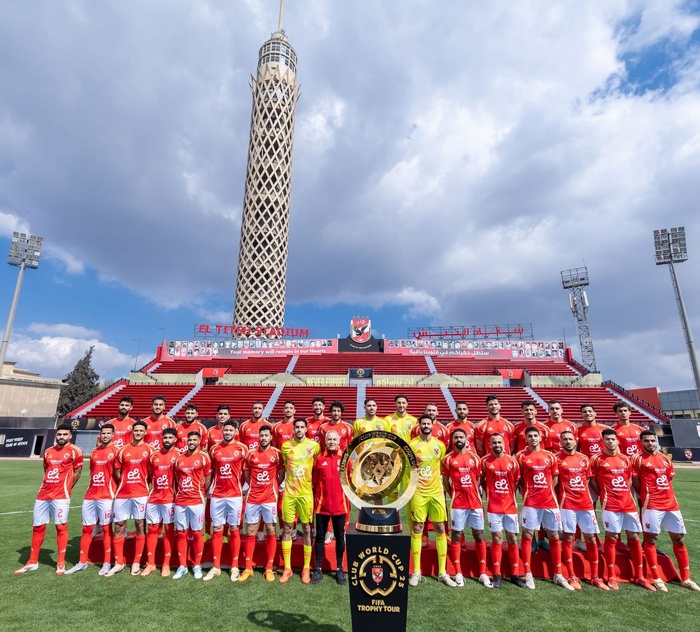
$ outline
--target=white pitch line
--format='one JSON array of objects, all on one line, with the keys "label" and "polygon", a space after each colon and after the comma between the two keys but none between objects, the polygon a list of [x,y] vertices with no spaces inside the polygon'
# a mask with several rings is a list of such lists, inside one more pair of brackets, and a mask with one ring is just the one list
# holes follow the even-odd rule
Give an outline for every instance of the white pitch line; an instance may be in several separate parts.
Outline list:
[{"label": "white pitch line", "polygon": [[[17,515],[22,514],[33,513],[33,510],[24,510],[24,511],[2,512],[0,515],[1,516]],[[78,506],[73,506],[71,507],[77,509],[82,508],[82,504]]]}]

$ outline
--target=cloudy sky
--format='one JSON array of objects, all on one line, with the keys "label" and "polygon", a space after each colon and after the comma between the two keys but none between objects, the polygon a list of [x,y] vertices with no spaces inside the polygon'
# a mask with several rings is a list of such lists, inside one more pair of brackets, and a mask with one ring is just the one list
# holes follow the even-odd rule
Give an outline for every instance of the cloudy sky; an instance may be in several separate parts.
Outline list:
[{"label": "cloudy sky", "polygon": [[[692,259],[677,268],[694,330],[700,333],[700,223],[696,209],[700,195],[700,7],[697,0],[473,1],[461,0],[286,0],[285,29],[297,53],[302,95],[297,111],[286,325],[313,327],[319,336],[347,335],[350,316],[371,315],[375,332],[403,338],[409,326],[532,322],[537,338],[578,338],[559,271],[586,265],[590,271],[590,324],[599,368],[605,377],[629,387],[691,388],[692,377],[667,269],[654,266],[652,229],[685,225]],[[28,230],[46,239],[41,269],[27,273],[8,356],[23,367],[61,378],[90,345],[96,345],[95,366],[103,378],[120,376],[151,359],[160,338],[189,338],[197,322],[231,322],[251,101],[248,83],[260,46],[277,27],[278,0],[142,0],[138,1],[39,0],[4,2],[0,30],[0,250],[8,247],[12,230]],[[6,265],[0,269],[0,318],[6,318],[17,270]]]}]

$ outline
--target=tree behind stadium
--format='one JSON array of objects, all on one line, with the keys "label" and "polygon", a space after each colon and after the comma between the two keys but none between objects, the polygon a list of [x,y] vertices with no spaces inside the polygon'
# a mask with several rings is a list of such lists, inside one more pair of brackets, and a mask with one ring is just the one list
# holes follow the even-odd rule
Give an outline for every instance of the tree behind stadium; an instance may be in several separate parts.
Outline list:
[{"label": "tree behind stadium", "polygon": [[100,391],[99,376],[92,367],[91,362],[94,346],[91,346],[84,356],[76,364],[73,370],[67,374],[64,380],[65,386],[62,388],[57,408],[57,412],[59,416],[63,416],[70,411],[83,404],[96,395]]}]

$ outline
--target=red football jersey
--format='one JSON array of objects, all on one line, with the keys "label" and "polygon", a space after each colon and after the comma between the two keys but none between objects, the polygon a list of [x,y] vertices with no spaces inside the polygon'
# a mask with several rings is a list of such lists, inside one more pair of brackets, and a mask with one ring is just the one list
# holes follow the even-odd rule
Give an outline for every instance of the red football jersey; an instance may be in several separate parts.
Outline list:
[{"label": "red football jersey", "polygon": [[482,501],[478,489],[478,482],[481,476],[481,462],[476,453],[467,452],[463,453],[449,452],[442,462],[442,475],[449,478],[451,486],[452,508],[457,509],[476,509],[482,507]]},{"label": "red football jersey", "polygon": [[484,419],[477,424],[475,431],[475,440],[482,441],[484,446],[484,453],[487,454],[490,452],[490,444],[489,446],[490,437],[494,434],[502,434],[505,447],[504,449],[507,454],[511,453],[515,438],[514,425],[502,417],[496,420],[489,418]]},{"label": "red football jersey", "polygon": [[241,485],[241,476],[243,463],[248,451],[245,445],[237,441],[227,444],[222,443],[214,446],[210,452],[214,481],[211,498],[227,498],[238,497],[242,496]]},{"label": "red football jersey", "polygon": [[116,495],[117,498],[130,498],[147,497],[149,493],[148,485],[147,481],[148,477],[148,465],[150,457],[153,452],[152,448],[145,443],[137,446],[134,446],[130,444],[121,449],[117,457],[115,467],[121,470],[121,476]]},{"label": "red football jersey", "polygon": [[619,452],[629,457],[632,457],[643,452],[640,437],[643,428],[634,424],[627,426],[623,426],[618,424],[613,427],[617,436],[619,444]]},{"label": "red football jersey", "polygon": [[188,450],[187,445],[187,437],[190,432],[195,431],[201,434],[200,447],[200,451],[205,451],[208,446],[208,430],[200,421],[195,421],[189,425],[185,422],[178,424],[176,428],[177,432],[177,436],[176,449],[182,454],[186,454]]},{"label": "red football jersey", "polygon": [[315,460],[312,475],[314,494],[315,513],[333,516],[347,514],[350,510],[350,504],[343,491],[340,481],[339,467],[343,452],[339,450],[333,453],[323,450]]},{"label": "red football jersey", "polygon": [[119,451],[120,450],[111,443],[105,447],[101,446],[93,449],[90,455],[90,481],[84,497],[85,500],[103,500],[114,499],[117,487],[114,477],[114,469]]},{"label": "red football jersey", "polygon": [[174,466],[176,487],[175,504],[181,506],[188,506],[204,504],[206,499],[205,478],[212,473],[210,456],[198,450],[194,455],[185,454],[178,456]]},{"label": "red football jersey", "polygon": [[542,449],[535,452],[527,449],[517,453],[516,458],[520,467],[523,484],[522,493],[524,506],[533,507],[539,509],[550,509],[558,507],[555,493],[553,477],[558,476],[558,469],[556,457],[549,451]]},{"label": "red football jersey", "polygon": [[249,419],[242,424],[239,429],[239,435],[238,440],[246,446],[250,450],[255,449],[259,447],[259,430],[264,425],[272,425],[267,421],[263,419],[256,422],[251,419]]},{"label": "red football jersey", "polygon": [[589,489],[588,480],[590,476],[590,460],[583,453],[575,452],[572,456],[561,452],[558,457],[559,481],[559,502],[562,509],[581,511],[590,510],[594,508]]},{"label": "red football jersey", "polygon": [[141,420],[147,424],[147,431],[143,440],[155,450],[159,450],[162,449],[162,431],[168,428],[176,428],[176,424],[175,421],[168,417],[164,416],[157,420],[154,420],[151,416]]},{"label": "red football jersey", "polygon": [[463,422],[456,420],[447,424],[446,429],[449,443],[448,447],[451,451],[453,448],[451,440],[452,433],[456,430],[463,430],[466,434],[466,451],[476,454],[476,449],[474,441],[476,428],[474,424],[467,420]]},{"label": "red football jersey", "polygon": [[208,429],[208,442],[209,452],[211,453],[212,448],[217,445],[222,443],[224,441],[223,434],[223,426],[219,426],[218,424]]},{"label": "red football jersey", "polygon": [[604,449],[604,444],[602,436],[602,431],[607,427],[596,423],[593,427],[585,424],[579,426],[578,431],[579,450],[590,459],[594,456],[602,453]]},{"label": "red football jersey", "polygon": [[517,506],[515,492],[520,476],[519,465],[514,457],[504,454],[499,457],[490,454],[481,460],[484,487],[487,498],[487,511],[491,513],[506,514],[517,514]]},{"label": "red football jersey", "polygon": [[619,453],[612,456],[603,453],[593,458],[591,464],[591,472],[596,479],[600,490],[601,509],[616,512],[636,512],[636,507],[630,489],[630,482],[632,471],[631,460]]},{"label": "red football jersey", "polygon": [[548,422],[547,425],[549,432],[546,443],[543,447],[544,447],[557,456],[562,450],[560,440],[561,434],[565,431],[571,431],[574,435],[574,439],[577,439],[578,433],[577,426],[572,422],[565,419],[559,422]]},{"label": "red football jersey", "polygon": [[247,499],[247,503],[258,504],[277,502],[279,494],[278,490],[279,486],[277,475],[278,471],[283,470],[284,466],[280,450],[269,446],[266,450],[254,449],[249,451],[243,466],[250,474],[250,487]]},{"label": "red football jersey", "polygon": [[325,450],[325,435],[330,430],[334,430],[338,432],[339,436],[339,447],[338,451],[342,454],[354,437],[354,431],[353,426],[349,423],[342,420],[335,424],[329,421],[322,423],[320,430],[320,438],[321,448]]},{"label": "red football jersey", "polygon": [[44,453],[43,465],[45,474],[42,484],[37,495],[37,500],[61,500],[70,498],[73,484],[73,471],[83,466],[83,455],[81,450],[69,442],[62,447],[55,445],[47,449]]},{"label": "red football jersey", "polygon": [[546,447],[549,434],[549,428],[544,424],[538,421],[531,423],[524,421],[522,421],[514,426],[514,433],[515,437],[514,444],[516,453],[526,449],[527,448],[526,433],[526,429],[531,426],[535,427],[539,430],[541,437],[541,443],[542,447]]},{"label": "red football jersey", "polygon": [[679,511],[679,505],[672,487],[672,480],[675,476],[675,470],[671,460],[665,455],[657,452],[653,455],[644,452],[635,456],[633,460],[633,476],[639,479],[640,485],[640,495],[642,503],[642,509],[648,509],[662,511]]},{"label": "red football jersey", "polygon": [[306,437],[311,439],[319,443],[321,442],[320,435],[320,429],[323,424],[329,421],[329,418],[325,417],[317,420],[314,416],[306,418],[307,424],[307,428]]},{"label": "red football jersey", "polygon": [[106,422],[114,426],[114,431],[112,443],[115,447],[120,448],[124,447],[129,444],[132,440],[131,430],[134,422],[134,419],[127,417],[123,420],[119,420],[118,418],[114,418]]},{"label": "red football jersey", "polygon": [[152,487],[148,500],[149,504],[166,504],[174,502],[174,466],[177,459],[180,455],[179,451],[174,447],[165,453],[162,449],[152,454],[149,460],[149,474]]},{"label": "red football jersey", "polygon": [[[446,446],[448,446],[450,441],[449,435],[446,427],[438,421],[434,421],[431,433],[431,436],[441,441]],[[411,438],[419,437],[421,433],[420,428],[420,424],[418,423],[411,429]]]},{"label": "red football jersey", "polygon": [[290,422],[279,422],[273,426],[273,440],[278,448],[288,441],[294,438],[294,421]]}]

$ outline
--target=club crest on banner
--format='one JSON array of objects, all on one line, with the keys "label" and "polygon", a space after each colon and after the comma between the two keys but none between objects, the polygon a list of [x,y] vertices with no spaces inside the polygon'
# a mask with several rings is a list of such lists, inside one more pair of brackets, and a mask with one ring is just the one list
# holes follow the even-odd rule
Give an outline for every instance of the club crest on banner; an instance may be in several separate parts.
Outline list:
[{"label": "club crest on banner", "polygon": [[371,319],[364,317],[357,317],[352,319],[351,318],[350,329],[350,336],[353,341],[357,343],[365,343],[371,338]]},{"label": "club crest on banner", "polygon": [[383,579],[383,566],[379,565],[374,565],[372,568],[372,578],[376,584],[380,584]]},{"label": "club crest on banner", "polygon": [[684,452],[685,457],[690,461],[692,461],[693,454],[692,450],[688,449],[687,448]]}]

